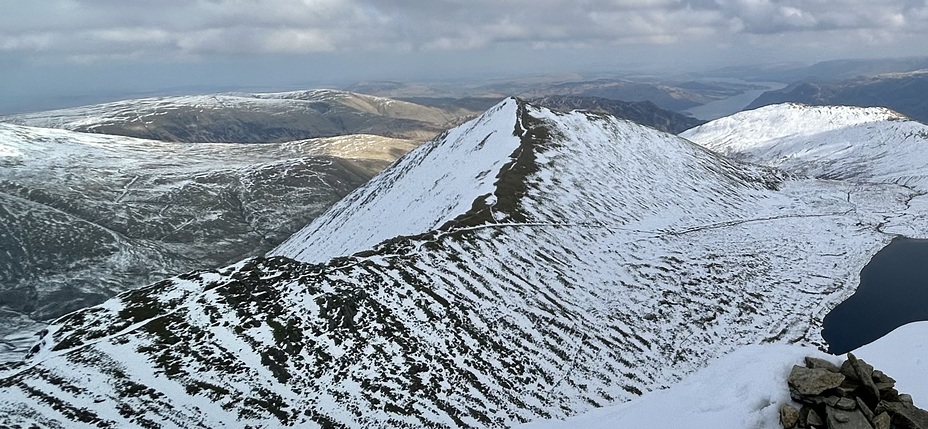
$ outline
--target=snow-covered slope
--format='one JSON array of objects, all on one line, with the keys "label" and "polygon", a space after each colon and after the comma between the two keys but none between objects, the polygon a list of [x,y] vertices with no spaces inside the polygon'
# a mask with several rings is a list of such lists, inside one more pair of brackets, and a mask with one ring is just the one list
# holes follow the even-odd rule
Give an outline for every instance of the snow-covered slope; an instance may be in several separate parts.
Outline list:
[{"label": "snow-covered slope", "polygon": [[885,108],[866,108],[846,106],[808,106],[797,104],[781,104],[738,113],[686,131],[681,136],[722,154],[811,176],[843,180],[897,183],[928,191],[928,125],[912,120]]},{"label": "snow-covered slope", "polygon": [[[596,222],[605,203],[622,208],[607,215],[630,230],[656,231],[680,224],[690,224],[700,215],[705,221],[727,219],[726,209],[743,203],[746,197],[727,188],[748,183],[762,188],[774,186],[780,178],[773,172],[745,166],[736,166],[681,140],[676,140],[663,133],[604,115],[579,113],[561,114],[535,109],[529,120],[557,120],[564,128],[551,137],[569,140],[560,147],[541,152],[528,151],[523,143],[528,126],[517,122],[513,131],[513,118],[520,122],[527,112],[515,99],[508,99],[465,126],[454,129],[432,143],[420,147],[391,168],[335,205],[332,209],[270,253],[308,262],[319,262],[365,250],[391,237],[425,233],[473,211],[498,223],[580,224]],[[532,183],[524,189],[514,189],[500,177],[533,174]],[[515,213],[505,209],[524,193],[530,197],[521,202],[529,206]],[[604,177],[588,178],[583,172],[595,168]],[[685,189],[685,199],[664,190]]]},{"label": "snow-covered slope", "polygon": [[[519,429],[594,429],[633,428],[641,429],[674,428],[780,428],[778,409],[781,404],[790,402],[786,381],[793,365],[803,365],[804,356],[818,357],[839,364],[843,359],[825,354],[815,349],[799,346],[765,345],[745,347],[713,362],[708,366],[668,389],[650,393],[628,403],[599,409],[564,420],[544,420],[522,425]],[[924,357],[928,351],[928,322],[919,322],[902,327],[882,339],[852,352],[858,357],[896,379],[899,391],[913,396],[916,405],[923,408],[928,407],[928,385],[924,382],[928,367]]]},{"label": "snow-covered slope", "polygon": [[24,354],[23,341],[33,342],[36,329],[23,336],[21,328],[33,329],[28,320],[45,320],[100,302],[132,287],[145,285],[179,272],[230,263],[266,252],[415,145],[411,142],[375,136],[349,136],[274,144],[181,144],[0,124],[0,357],[3,361],[15,352],[17,360]]},{"label": "snow-covered slope", "polygon": [[681,136],[727,156],[758,164],[779,168],[788,172],[826,179],[842,180],[851,183],[891,183],[907,186],[919,194],[909,201],[906,214],[888,219],[882,230],[917,238],[928,237],[928,224],[924,215],[928,209],[928,144],[928,125],[907,118],[885,108],[868,108],[844,106],[808,106],[797,104],[783,104],[764,107],[722,118],[684,132]]},{"label": "snow-covered slope", "polygon": [[[190,273],[125,294],[57,320],[26,360],[0,374],[0,425],[23,421],[114,426],[223,427],[296,425],[310,427],[500,427],[541,418],[560,418],[669,386],[713,359],[746,345],[771,342],[821,345],[821,319],[828,310],[853,291],[861,266],[890,238],[877,230],[913,193],[901,187],[792,178],[766,168],[732,162],[683,139],[611,117],[585,113],[560,114],[509,99],[486,114],[426,146],[353,195],[353,209],[333,208],[342,214],[304,233],[284,249],[310,261],[362,251],[314,265],[279,256],[251,259],[219,270]],[[397,212],[396,205],[412,204],[424,185],[439,195],[455,195],[464,200],[421,201],[422,212]],[[337,241],[331,229],[340,229],[373,244],[366,249]],[[381,232],[380,227],[408,217],[424,223]],[[475,165],[434,165],[454,158],[459,153]],[[441,173],[430,182],[414,171],[421,168]],[[311,248],[315,237],[325,237],[321,250]]]},{"label": "snow-covered slope", "polygon": [[493,108],[467,125],[451,130],[433,143],[424,145],[411,153],[386,173],[380,175],[367,185],[342,200],[320,218],[290,238],[271,253],[309,262],[324,262],[335,256],[347,255],[369,248],[386,239],[397,236],[418,234],[435,229],[468,211],[477,198],[492,194],[499,171],[511,161],[509,156],[520,147],[520,137],[513,133],[513,119],[517,114],[517,104],[514,99]]},{"label": "snow-covered slope", "polygon": [[445,110],[392,99],[334,90],[309,90],[280,93],[232,93],[136,99],[65,109],[2,117],[0,121],[23,125],[127,136],[174,142],[238,142],[255,143],[280,142],[352,134],[371,134],[412,139],[421,141],[429,139],[452,124],[460,123],[462,117],[476,113],[462,109]]}]

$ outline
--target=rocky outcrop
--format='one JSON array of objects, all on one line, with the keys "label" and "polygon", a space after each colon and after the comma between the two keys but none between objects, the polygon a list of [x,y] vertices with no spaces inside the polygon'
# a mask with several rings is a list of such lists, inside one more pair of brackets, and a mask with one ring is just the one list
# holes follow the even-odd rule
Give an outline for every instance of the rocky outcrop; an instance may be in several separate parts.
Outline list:
[{"label": "rocky outcrop", "polygon": [[802,405],[798,411],[793,405],[785,404],[780,408],[780,420],[783,428],[874,429],[928,429],[928,412],[915,406],[910,395],[899,393],[895,388],[895,380],[849,353],[848,358],[840,367],[824,360],[810,357],[805,359],[806,366],[794,366],[788,378],[788,384],[791,398]]}]

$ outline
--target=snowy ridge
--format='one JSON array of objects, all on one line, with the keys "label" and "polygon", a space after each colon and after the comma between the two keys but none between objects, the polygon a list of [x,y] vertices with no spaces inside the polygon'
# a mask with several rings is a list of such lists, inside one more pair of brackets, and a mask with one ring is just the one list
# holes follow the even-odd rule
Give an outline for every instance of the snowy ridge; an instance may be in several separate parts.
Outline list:
[{"label": "snowy ridge", "polygon": [[779,422],[779,405],[790,401],[787,378],[792,365],[803,365],[804,356],[813,356],[840,364],[840,359],[809,347],[769,344],[746,346],[710,363],[708,367],[702,369],[667,389],[652,392],[624,404],[600,408],[565,420],[544,420],[518,426],[518,429],[603,429],[626,428],[647,429],[670,428],[743,428],[774,429],[782,427]]},{"label": "snowy ridge", "polygon": [[[697,212],[710,217],[713,211],[744,204],[745,196],[718,188],[719,181],[726,185],[768,187],[780,180],[776,173],[746,166],[737,166],[681,140],[669,144],[667,134],[608,116],[578,112],[563,114],[522,104],[514,99],[508,99],[475,120],[414,151],[365,186],[357,190],[269,254],[289,257],[305,262],[321,262],[362,251],[393,237],[421,234],[440,227],[472,210],[490,212],[492,223],[509,224],[515,223],[566,224],[595,223],[604,214],[598,213],[605,203],[622,209],[609,215],[629,230],[658,230],[690,222]],[[520,144],[527,135],[512,135],[507,130],[527,129],[520,121],[525,114],[538,121],[557,122],[564,130],[558,130],[571,144],[527,152]],[[509,212],[496,204],[513,190],[501,184],[501,174],[519,166],[517,157],[530,155],[534,175],[527,181],[526,198],[520,200],[519,213]],[[592,167],[615,175],[608,180],[592,181],[581,172]],[[680,201],[663,190],[687,187],[687,199]],[[614,146],[602,143],[616,140]],[[728,220],[727,213],[717,220]]]},{"label": "snowy ridge", "polygon": [[[413,170],[449,172],[453,167],[427,164],[426,159],[458,161],[451,153],[489,150],[490,139],[501,138],[500,158],[472,157],[488,179],[466,174],[459,181],[441,182],[435,192],[462,196],[463,201],[421,206],[428,225],[409,225],[410,235],[384,238],[367,250],[319,264],[305,264],[280,256],[252,259],[221,270],[190,273],[122,295],[105,304],[70,314],[56,321],[30,358],[0,374],[0,425],[26,420],[48,425],[81,420],[89,425],[189,427],[294,426],[317,427],[502,427],[543,418],[561,418],[669,386],[714,359],[751,343],[793,343],[819,346],[822,316],[853,291],[860,268],[891,238],[878,230],[914,193],[902,187],[793,178],[765,168],[732,162],[679,138],[611,117],[584,113],[559,114],[509,99],[484,116],[449,133],[469,138],[440,139],[383,174],[396,180],[377,192],[357,191],[352,211],[342,206],[345,223],[334,220],[302,237],[328,237],[327,229],[339,227],[352,232],[377,219],[354,212],[389,213],[397,201],[379,194],[402,195],[422,185]],[[320,250],[305,247],[314,256],[352,247],[332,240]],[[503,128],[495,130],[479,125],[491,122]]]},{"label": "snowy ridge", "polygon": [[737,151],[761,147],[767,142],[789,137],[799,138],[854,126],[893,120],[906,120],[904,116],[885,108],[865,108],[849,106],[811,106],[795,103],[784,103],[741,112],[715,120],[681,133],[682,137],[701,135],[714,137],[711,149],[725,149]]},{"label": "snowy ridge", "polygon": [[[436,228],[468,211],[478,198],[491,195],[497,174],[520,144],[519,136],[514,135],[517,104],[516,99],[509,99],[464,126],[457,127],[434,141],[413,151],[389,169],[339,202],[329,211],[276,248],[269,254],[286,256],[305,262],[323,262],[337,256],[343,256],[367,249],[389,238],[423,233]],[[473,145],[473,141],[480,141],[480,145]]]}]

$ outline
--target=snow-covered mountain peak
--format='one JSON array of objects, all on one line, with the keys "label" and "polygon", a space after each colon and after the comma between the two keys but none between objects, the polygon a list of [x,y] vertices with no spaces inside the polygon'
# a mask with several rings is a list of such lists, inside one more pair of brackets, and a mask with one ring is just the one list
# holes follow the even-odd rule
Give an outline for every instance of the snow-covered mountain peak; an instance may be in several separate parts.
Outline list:
[{"label": "snow-covered mountain peak", "polygon": [[[807,137],[829,131],[879,122],[908,119],[902,115],[886,108],[878,107],[865,108],[850,106],[812,106],[796,103],[787,103],[767,106],[734,114],[691,129],[679,135],[701,143],[712,141],[705,145],[713,150],[732,151],[740,151],[756,149],[774,140],[792,137]],[[699,135],[698,141],[694,138]]]},{"label": "snow-covered mountain peak", "polygon": [[[723,198],[728,186],[756,191],[773,186],[781,179],[773,172],[734,164],[682,139],[631,122],[588,112],[558,113],[511,97],[469,122],[415,150],[270,253],[308,262],[319,262],[365,250],[385,240],[399,236],[416,235],[440,228],[449,229],[492,224],[574,224],[595,223],[608,216],[633,228],[656,230],[683,221],[690,213],[676,210],[681,205],[661,190],[684,186],[694,191],[682,205],[694,209],[711,203],[726,207],[742,203],[741,197]],[[600,198],[621,198],[628,207],[618,212],[603,213],[606,204]]]},{"label": "snow-covered mountain peak", "polygon": [[775,167],[799,174],[822,178],[903,184],[928,193],[928,174],[924,167],[928,162],[928,125],[907,118],[886,108],[869,108],[846,106],[808,106],[797,104],[782,104],[768,106],[722,118],[684,132],[681,136],[717,152],[754,163]]},{"label": "snow-covered mountain peak", "polygon": [[487,197],[493,193],[496,177],[502,168],[511,162],[510,156],[520,145],[520,136],[516,135],[519,101],[510,97],[475,119],[414,150],[386,171],[342,200],[325,214],[275,249],[271,254],[288,256],[303,261],[318,262],[364,250],[386,239],[397,236],[419,234],[436,228],[469,211],[478,198]]}]

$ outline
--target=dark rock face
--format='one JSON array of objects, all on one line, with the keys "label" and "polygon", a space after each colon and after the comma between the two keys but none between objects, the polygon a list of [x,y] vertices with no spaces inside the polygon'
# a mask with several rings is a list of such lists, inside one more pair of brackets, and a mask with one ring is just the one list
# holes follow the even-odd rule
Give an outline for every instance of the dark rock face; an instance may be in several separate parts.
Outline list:
[{"label": "dark rock face", "polygon": [[823,360],[809,357],[805,359],[806,367],[794,366],[788,379],[791,398],[803,404],[795,422],[790,418],[784,419],[784,410],[794,407],[786,403],[780,410],[780,420],[784,428],[870,429],[904,428],[909,429],[928,429],[928,412],[913,406],[910,395],[900,394],[894,389],[895,380],[849,353],[846,361],[839,367]]}]

